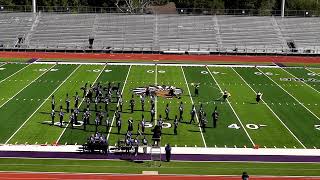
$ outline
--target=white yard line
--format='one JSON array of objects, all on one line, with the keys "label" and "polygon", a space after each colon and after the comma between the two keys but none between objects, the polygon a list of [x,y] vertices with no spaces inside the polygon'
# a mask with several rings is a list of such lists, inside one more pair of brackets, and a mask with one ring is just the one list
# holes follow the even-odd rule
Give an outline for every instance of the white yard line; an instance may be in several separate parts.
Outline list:
[{"label": "white yard line", "polygon": [[319,120],[320,120],[320,118],[309,109],[302,103],[291,94],[276,82],[262,71],[258,68],[256,69],[258,70],[262,73],[268,78],[275,84],[279,87],[289,95],[293,98],[301,105],[313,115]]},{"label": "white yard line", "polygon": [[30,66],[32,64],[28,64],[28,65],[22,68],[11,75],[4,79],[0,81],[0,83],[4,82],[5,81],[18,73]]},{"label": "white yard line", "polygon": [[11,100],[21,92],[37,80],[45,74],[45,73],[50,72],[50,70],[54,67],[56,67],[54,66],[56,65],[52,66],[46,71],[45,71],[39,75],[36,79],[33,80],[19,91],[5,102],[0,106],[0,109]]},{"label": "white yard line", "polygon": [[[56,143],[58,143],[66,130],[70,123],[70,120],[67,125],[65,127],[60,135],[57,140]],[[104,71],[104,69],[105,69],[107,65],[105,65],[102,70],[101,70],[99,74],[96,78],[92,84],[93,85],[94,85],[100,76]],[[79,108],[83,102],[84,102],[85,98],[83,98],[79,105]]]},{"label": "white yard line", "polygon": [[[188,91],[190,99],[192,103],[193,105],[194,103],[194,102],[192,98],[188,83],[183,69],[182,66],[180,66],[183,74],[184,78]],[[201,135],[205,148],[207,148],[206,142],[204,137],[203,134],[202,130],[200,126],[198,126],[200,131]],[[198,116],[196,112],[196,118],[198,121],[199,122]]]},{"label": "white yard line", "polygon": [[[31,114],[21,126],[17,129],[5,143],[6,145],[19,131],[33,116],[47,101],[43,101],[43,103]],[[81,65],[79,65],[64,81],[49,95],[47,99],[51,97],[66,81],[79,69]]]},{"label": "white yard line", "polygon": [[[312,89],[318,93],[320,93],[319,91],[315,89],[311,86],[303,81],[301,81],[301,82]],[[292,74],[284,69],[285,68],[281,68],[281,69],[292,76],[292,77],[297,78],[297,77]]]},{"label": "white yard line", "polygon": [[[158,65],[156,63],[155,65],[155,86],[159,85],[158,84],[158,67],[157,69]],[[155,114],[154,121],[155,119],[155,124],[157,124],[157,104],[158,100],[157,99],[157,95],[155,95]]]},{"label": "white yard line", "polygon": [[[194,66],[201,67],[202,67],[206,64],[188,64],[181,62],[183,63],[163,63],[159,62],[155,63],[154,62],[146,63],[137,63],[119,62],[114,62],[110,63],[102,62],[93,63],[83,62],[59,62],[59,60],[56,61],[58,62],[43,62],[39,61],[32,63],[35,64],[75,64],[94,65],[137,65],[149,66],[153,66],[157,64],[159,66],[166,66],[179,67],[181,66],[186,67],[184,66],[191,67],[196,67]],[[209,64],[206,66],[211,67],[250,67],[269,68],[281,68],[275,65],[257,65],[251,64],[253,65],[239,64]]]},{"label": "white yard line", "polygon": [[[306,149],[305,145],[299,140],[296,136],[287,126],[279,117],[270,107],[263,99],[261,99],[262,101],[274,115],[282,124],[291,134],[300,144],[300,145]],[[243,81],[252,91],[256,93],[254,89],[246,82],[248,81],[245,81],[243,77],[233,68],[232,68],[233,70]]]},{"label": "white yard line", "polygon": [[[239,117],[230,103],[228,99],[227,98],[227,102],[230,107],[238,120],[244,130],[248,137],[251,143],[255,146],[255,144],[250,136],[242,122]],[[221,92],[223,92],[220,86],[216,80],[208,67],[206,67],[209,73],[219,88]]]},{"label": "white yard line", "polygon": [[[126,78],[122,88],[121,95],[123,94],[125,87],[125,86],[127,83],[127,82],[131,69],[132,65],[131,67],[131,64],[128,70]],[[112,119],[111,126],[109,129],[107,137],[107,141],[108,140],[112,129],[112,127],[114,123],[115,118],[115,114],[114,114]],[[117,107],[119,107],[119,100],[117,103]]]}]

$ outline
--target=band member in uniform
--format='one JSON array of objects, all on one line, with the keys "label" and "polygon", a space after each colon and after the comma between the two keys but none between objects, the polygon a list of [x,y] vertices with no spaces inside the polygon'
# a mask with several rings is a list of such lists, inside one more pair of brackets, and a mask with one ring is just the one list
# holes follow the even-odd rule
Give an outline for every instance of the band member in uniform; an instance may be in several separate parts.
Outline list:
[{"label": "band member in uniform", "polygon": [[213,124],[213,128],[216,128],[216,124],[218,120],[219,116],[219,114],[217,110],[217,106],[216,105],[214,112],[212,114]]},{"label": "band member in uniform", "polygon": [[132,95],[132,97],[130,101],[131,113],[135,112],[134,111],[135,100],[134,99],[134,95]]},{"label": "band member in uniform", "polygon": [[95,133],[99,132],[98,131],[98,127],[100,123],[99,115],[100,114],[96,113],[95,126]]},{"label": "band member in uniform", "polygon": [[195,96],[199,96],[199,85],[197,83],[195,86],[195,92],[194,90]]},{"label": "band member in uniform", "polygon": [[146,93],[145,91],[146,96],[149,96],[150,95],[150,91],[149,87],[146,87]]},{"label": "band member in uniform", "polygon": [[148,142],[145,136],[144,136],[142,141],[143,147],[143,153],[146,154],[147,152],[147,148]]},{"label": "band member in uniform", "polygon": [[87,108],[86,112],[85,112],[87,116],[87,120],[86,118],[87,122],[87,125],[91,124],[90,123],[90,116],[91,114],[89,108]]},{"label": "band member in uniform", "polygon": [[131,132],[133,131],[133,120],[131,116],[128,121],[128,131]]},{"label": "band member in uniform", "polygon": [[261,101],[262,97],[263,94],[259,91],[256,95],[256,102],[259,103]]},{"label": "band member in uniform", "polygon": [[120,95],[119,99],[118,103],[119,101],[120,110],[122,113],[123,107],[123,100],[122,95]]},{"label": "band member in uniform", "polygon": [[[202,119],[204,113],[203,108],[203,106],[201,102],[198,114],[198,117],[199,121]],[[199,123],[200,123],[201,122],[199,122]]]},{"label": "band member in uniform", "polygon": [[170,87],[169,92],[169,96],[173,98],[174,96],[174,91],[173,87]]},{"label": "band member in uniform", "polygon": [[151,108],[155,108],[155,96],[153,95],[151,95],[150,100],[151,104]]},{"label": "band member in uniform", "polygon": [[196,112],[195,107],[193,104],[192,107],[190,114],[191,115],[191,119],[189,123],[190,124],[195,122],[195,116]]},{"label": "band member in uniform", "polygon": [[151,122],[153,122],[155,117],[155,108],[153,107],[150,112],[151,116]]},{"label": "band member in uniform", "polygon": [[145,123],[146,123],[143,113],[142,115],[142,119],[140,123],[141,127],[141,131],[144,135],[145,129]]},{"label": "band member in uniform", "polygon": [[109,102],[110,101],[108,97],[106,96],[104,100],[105,106],[105,111],[108,112],[108,108]]},{"label": "band member in uniform", "polygon": [[78,122],[78,116],[80,112],[78,107],[76,107],[74,111],[74,122],[77,126]]},{"label": "band member in uniform", "polygon": [[106,122],[106,133],[108,133],[108,131],[111,125],[111,122],[109,118],[109,116],[107,113]]},{"label": "band member in uniform", "polygon": [[118,129],[118,134],[120,134],[122,122],[121,123],[121,118],[119,118],[118,120],[117,118],[116,125]]},{"label": "band member in uniform", "polygon": [[83,99],[86,95],[87,89],[87,84],[86,82],[85,86],[80,88],[82,91],[83,89]]},{"label": "band member in uniform", "polygon": [[142,111],[144,111],[145,97],[142,93],[141,98],[140,100],[141,102]]},{"label": "band member in uniform", "polygon": [[184,110],[183,103],[181,100],[179,107],[179,115],[180,113],[179,120],[180,122],[183,121],[183,112]]},{"label": "band member in uniform", "polygon": [[229,96],[230,97],[231,96],[229,92],[226,90],[223,92],[223,98],[225,102]]},{"label": "band member in uniform", "polygon": [[206,113],[204,113],[202,117],[200,125],[201,125],[203,132],[206,132],[206,128],[207,120]]},{"label": "band member in uniform", "polygon": [[178,119],[176,114],[174,122],[174,135],[177,135]]},{"label": "band member in uniform", "polygon": [[86,108],[89,108],[90,106],[90,98],[86,98]]},{"label": "band member in uniform", "polygon": [[74,111],[75,110],[71,109],[70,119],[71,127],[74,128],[74,118],[75,114],[74,116]]},{"label": "band member in uniform", "polygon": [[51,115],[52,125],[54,125],[55,114],[55,110],[52,110]]},{"label": "band member in uniform", "polygon": [[104,114],[102,110],[100,110],[98,114],[99,118],[99,125],[102,125],[103,117],[104,119]]},{"label": "band member in uniform", "polygon": [[163,125],[163,120],[161,115],[159,115],[159,118],[157,122],[158,122],[158,125],[162,131]]},{"label": "band member in uniform", "polygon": [[169,120],[169,115],[170,109],[169,108],[169,104],[166,104],[166,107],[165,112],[166,116],[165,119],[168,120]]},{"label": "band member in uniform", "polygon": [[76,92],[75,101],[75,107],[78,107],[79,103],[79,97],[78,92]]},{"label": "band member in uniform", "polygon": [[60,127],[64,126],[63,125],[63,121],[64,113],[62,109],[61,108],[59,113],[60,121]]},{"label": "band member in uniform", "polygon": [[55,99],[53,94],[51,98],[52,98],[52,102],[51,100],[52,104],[52,107],[51,105],[53,111],[55,108]]},{"label": "band member in uniform", "polygon": [[66,110],[68,114],[70,110],[70,100],[67,92],[66,97]]},{"label": "band member in uniform", "polygon": [[98,110],[98,97],[95,97],[94,104],[95,102],[95,112],[99,111]]},{"label": "band member in uniform", "polygon": [[85,111],[82,118],[83,120],[83,125],[84,131],[86,131],[87,119],[87,114]]}]

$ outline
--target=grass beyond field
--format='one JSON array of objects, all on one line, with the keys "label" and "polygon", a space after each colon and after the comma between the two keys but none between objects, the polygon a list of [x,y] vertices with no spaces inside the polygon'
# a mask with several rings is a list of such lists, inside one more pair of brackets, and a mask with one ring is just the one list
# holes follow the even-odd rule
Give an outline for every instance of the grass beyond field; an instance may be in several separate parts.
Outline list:
[{"label": "grass beyond field", "polygon": [[182,174],[186,175],[190,174],[197,175],[240,175],[244,171],[248,172],[251,175],[261,175],[284,176],[320,176],[320,164],[306,163],[247,163],[225,162],[173,162],[167,163],[165,162],[161,163],[161,167],[154,166],[154,162],[139,162],[119,161],[97,160],[76,160],[42,159],[14,159],[10,158],[8,159],[0,159],[0,167],[1,171],[17,171],[48,172],[81,173],[110,173],[133,174],[140,174],[144,171],[157,171],[161,174]]},{"label": "grass beyond field", "polygon": [[[85,83],[92,84],[100,83],[105,87],[109,82],[113,85],[120,83],[120,90],[123,91],[124,105],[122,116],[123,127],[118,135],[113,115],[117,105],[115,95],[109,107],[108,116],[113,122],[112,127],[107,129],[104,122],[98,127],[98,131],[106,135],[112,145],[123,139],[127,130],[128,120],[131,116],[134,121],[134,133],[136,133],[141,116],[144,115],[146,120],[150,122],[150,98],[146,97],[145,111],[141,111],[140,96],[135,95],[135,113],[130,113],[129,101],[135,88],[157,85],[173,86],[182,89],[183,92],[180,99],[176,98],[170,99],[160,96],[156,98],[156,121],[151,123],[156,123],[160,114],[164,119],[166,104],[170,107],[169,119],[164,121],[169,125],[163,129],[162,145],[169,143],[174,146],[203,147],[238,147],[258,145],[262,147],[275,148],[320,148],[320,107],[320,70],[312,68],[295,68],[265,67],[257,68],[222,66],[217,67],[168,65],[89,65],[35,64],[1,64],[0,69],[0,142],[14,144],[42,144],[56,142],[63,144],[83,144],[89,136],[95,132],[94,119],[95,119],[94,104],[90,105],[92,115],[90,119],[91,123],[85,131],[82,126],[71,128],[70,124],[61,128],[49,124],[51,107],[51,95],[55,95],[56,103],[56,123],[59,118],[58,113],[60,104],[65,108],[65,101],[67,92],[71,100],[71,107],[74,106],[74,96],[77,91],[82,98],[82,88]],[[197,118],[195,123],[189,124],[192,104],[199,110],[201,103],[206,113],[208,122],[205,130],[199,127]],[[179,115],[178,106],[182,102],[184,106],[183,120],[178,125],[178,135],[173,135],[173,122],[175,115]],[[213,124],[211,114],[216,106],[220,115],[217,128],[213,128]],[[255,94],[259,91],[263,92],[263,101],[257,104],[255,100]],[[226,102],[221,99],[224,89],[232,95]],[[199,84],[200,96],[194,97],[194,84]],[[151,128],[146,128],[146,136],[150,142],[152,137]],[[80,112],[87,106],[80,98]],[[64,121],[68,124],[70,114],[65,113]],[[104,104],[100,103],[98,108],[104,109]],[[82,121],[82,115],[78,118]]]}]

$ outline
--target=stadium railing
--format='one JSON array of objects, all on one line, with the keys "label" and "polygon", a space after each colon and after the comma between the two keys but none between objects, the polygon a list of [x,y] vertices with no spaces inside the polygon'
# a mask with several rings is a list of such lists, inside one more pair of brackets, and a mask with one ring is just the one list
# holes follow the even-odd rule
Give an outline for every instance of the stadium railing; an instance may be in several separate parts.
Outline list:
[{"label": "stadium railing", "polygon": [[[197,8],[177,8],[176,10],[178,14],[206,15],[231,15],[254,16],[281,16],[281,10],[270,10],[248,9],[219,9]],[[81,6],[37,6],[37,12],[41,12],[68,13],[124,13],[116,7],[103,7]],[[32,5],[0,5],[0,12],[32,12]],[[285,16],[296,16],[303,17],[320,16],[320,11],[312,10],[285,10]],[[148,13],[149,11],[147,7],[146,9],[141,12]],[[137,14],[141,14],[140,10]]]}]

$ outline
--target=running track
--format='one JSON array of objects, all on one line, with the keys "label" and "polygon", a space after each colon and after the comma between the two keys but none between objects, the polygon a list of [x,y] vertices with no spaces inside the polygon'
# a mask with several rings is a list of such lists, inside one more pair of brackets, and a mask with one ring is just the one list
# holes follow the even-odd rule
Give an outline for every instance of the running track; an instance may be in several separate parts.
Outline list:
[{"label": "running track", "polygon": [[[43,179],[47,180],[60,179],[68,179],[70,180],[75,179],[98,180],[151,180],[149,179],[156,180],[241,180],[241,176],[171,176],[173,175],[165,176],[158,176],[136,175],[118,175],[96,174],[75,174],[53,173],[7,173],[3,172],[5,173],[0,173],[0,180],[38,180]],[[319,176],[316,178],[308,177],[296,177],[298,178],[290,177],[256,177],[252,176],[249,180],[320,180]]]},{"label": "running track", "polygon": [[240,56],[218,55],[181,55],[147,54],[108,54],[86,53],[57,53],[35,52],[0,52],[0,57],[5,58],[43,58],[58,59],[80,59],[113,60],[123,60],[142,61],[140,60],[149,61],[155,61],[153,60],[162,61],[166,61],[187,62],[189,61],[196,62],[194,61],[205,62],[263,62],[286,63],[284,62],[299,63],[320,63],[320,57],[308,57],[286,56]]}]

